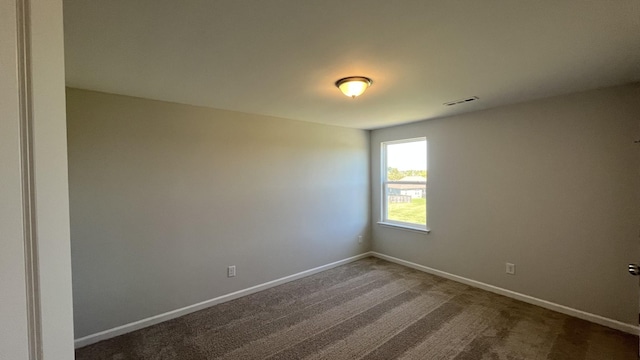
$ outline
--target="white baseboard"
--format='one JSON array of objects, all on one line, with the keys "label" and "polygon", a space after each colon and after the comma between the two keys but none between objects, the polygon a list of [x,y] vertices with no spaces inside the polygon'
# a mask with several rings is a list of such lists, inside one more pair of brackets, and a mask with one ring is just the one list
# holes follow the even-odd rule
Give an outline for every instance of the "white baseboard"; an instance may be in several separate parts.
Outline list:
[{"label": "white baseboard", "polygon": [[537,298],[459,276],[411,262],[376,252],[366,252],[361,254],[281,278],[188,306],[117,327],[79,338],[74,341],[75,348],[79,348],[147,327],[204,309],[209,307],[276,286],[367,257],[372,256],[461,283],[515,299],[605,326],[635,335],[639,334],[637,325],[625,323]]},{"label": "white baseboard", "polygon": [[598,315],[575,309],[569,307],[544,300],[491,285],[452,274],[425,266],[404,260],[376,252],[371,252],[372,256],[402,265],[451,280],[488,291],[511,298],[571,316],[635,335],[639,335],[639,329],[638,325],[625,323]]},{"label": "white baseboard", "polygon": [[201,310],[212,306],[218,304],[232,300],[264,290],[295,280],[305,277],[348,263],[353,262],[373,255],[370,251],[358,255],[317,267],[248,288],[224,295],[195,304],[120,326],[76,339],[74,342],[75,348],[79,348],[147,327]]}]

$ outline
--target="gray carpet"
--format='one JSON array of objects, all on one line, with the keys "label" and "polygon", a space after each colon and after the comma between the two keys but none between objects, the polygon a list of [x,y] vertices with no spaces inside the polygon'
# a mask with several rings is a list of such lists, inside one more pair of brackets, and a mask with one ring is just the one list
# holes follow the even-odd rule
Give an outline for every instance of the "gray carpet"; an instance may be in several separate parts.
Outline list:
[{"label": "gray carpet", "polygon": [[141,330],[76,350],[76,360],[123,359],[438,359],[478,360],[487,359],[533,359],[636,360],[638,351],[637,337],[581,320],[374,258],[368,258],[336,268]]}]

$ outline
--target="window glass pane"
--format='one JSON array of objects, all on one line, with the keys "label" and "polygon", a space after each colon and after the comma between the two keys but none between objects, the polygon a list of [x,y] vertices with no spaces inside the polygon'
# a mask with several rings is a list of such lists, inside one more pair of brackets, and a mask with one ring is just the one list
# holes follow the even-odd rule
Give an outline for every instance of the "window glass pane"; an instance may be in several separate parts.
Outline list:
[{"label": "window glass pane", "polygon": [[387,181],[426,181],[427,175],[427,157],[426,140],[415,141],[400,143],[391,143],[386,145],[387,165]]},{"label": "window glass pane", "polygon": [[390,220],[421,225],[426,226],[426,184],[386,184],[387,204],[387,220]]},{"label": "window glass pane", "polygon": [[425,138],[396,142],[383,143],[384,162],[386,166],[383,185],[383,221],[399,223],[426,229],[427,217],[426,211],[427,167],[427,143]]}]

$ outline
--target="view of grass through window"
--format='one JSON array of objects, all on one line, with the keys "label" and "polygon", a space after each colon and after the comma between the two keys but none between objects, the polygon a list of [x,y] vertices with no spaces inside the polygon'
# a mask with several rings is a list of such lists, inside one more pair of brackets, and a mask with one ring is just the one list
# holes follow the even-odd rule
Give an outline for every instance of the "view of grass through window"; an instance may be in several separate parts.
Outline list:
[{"label": "view of grass through window", "polygon": [[427,171],[427,152],[426,139],[420,138],[411,140],[383,143],[383,153],[386,166],[386,171],[384,175],[384,182],[383,207],[385,211],[383,221],[404,223],[426,229],[427,220],[426,203]]},{"label": "view of grass through window", "polygon": [[426,199],[422,198],[423,199],[411,199],[411,202],[399,203],[393,203],[389,204],[388,217],[390,220],[426,225]]}]

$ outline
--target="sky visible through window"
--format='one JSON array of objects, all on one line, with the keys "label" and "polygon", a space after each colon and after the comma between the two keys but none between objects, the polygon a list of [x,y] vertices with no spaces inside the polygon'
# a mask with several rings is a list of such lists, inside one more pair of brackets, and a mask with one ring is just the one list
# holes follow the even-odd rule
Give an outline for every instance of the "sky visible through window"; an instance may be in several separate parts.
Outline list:
[{"label": "sky visible through window", "polygon": [[388,144],[386,149],[387,153],[387,167],[395,168],[401,171],[408,170],[427,170],[427,156],[426,141],[412,141],[412,142],[393,144]]}]

